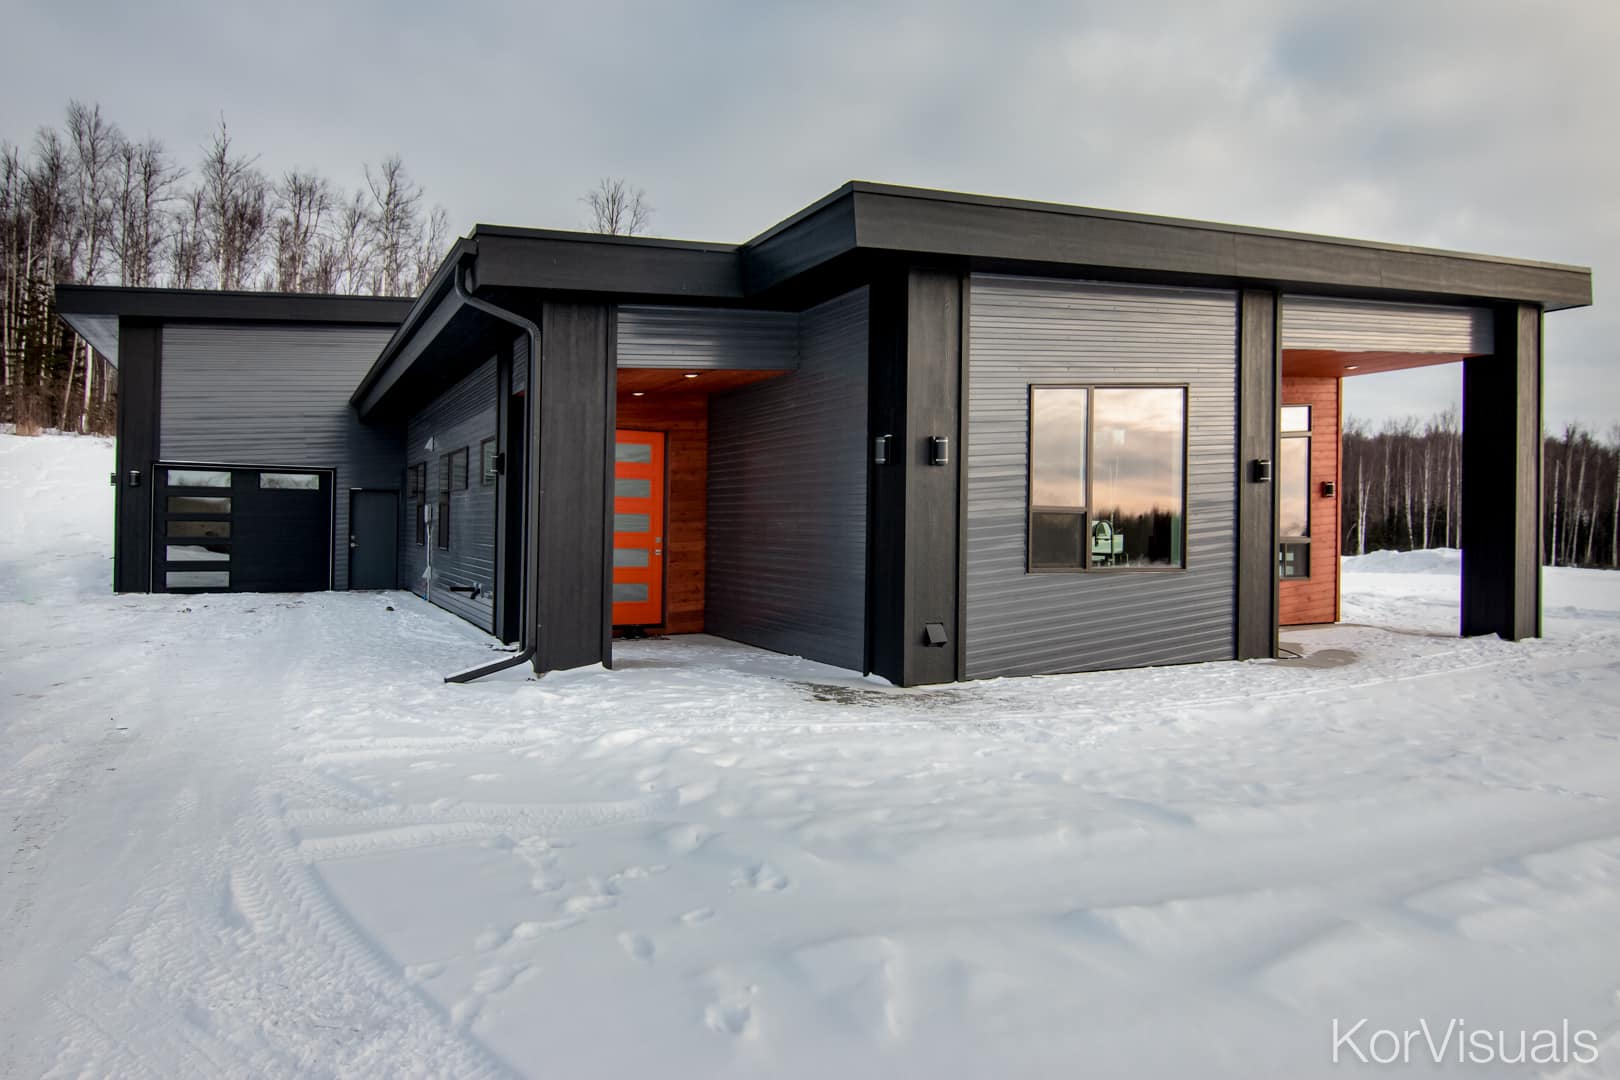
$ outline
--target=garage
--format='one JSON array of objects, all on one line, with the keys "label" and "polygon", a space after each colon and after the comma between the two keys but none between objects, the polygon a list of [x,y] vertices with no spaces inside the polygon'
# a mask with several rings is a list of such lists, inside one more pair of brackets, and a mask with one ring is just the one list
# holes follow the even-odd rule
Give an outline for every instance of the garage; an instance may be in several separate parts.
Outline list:
[{"label": "garage", "polygon": [[153,502],[153,590],[172,592],[291,592],[325,590],[332,585],[332,544],[333,472],[327,469],[161,464],[154,469]]}]

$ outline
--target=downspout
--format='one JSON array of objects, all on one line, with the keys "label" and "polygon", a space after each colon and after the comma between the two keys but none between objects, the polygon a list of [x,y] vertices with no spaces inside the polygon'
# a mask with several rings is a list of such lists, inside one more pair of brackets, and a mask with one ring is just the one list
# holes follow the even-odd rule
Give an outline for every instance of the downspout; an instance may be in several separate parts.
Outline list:
[{"label": "downspout", "polygon": [[[465,265],[457,267],[452,276],[455,297],[460,303],[524,330],[529,338],[529,375],[527,383],[530,406],[525,411],[527,417],[523,450],[527,467],[524,471],[524,482],[530,493],[538,493],[529,446],[539,438],[537,412],[533,405],[539,392],[540,329],[533,321],[472,295],[464,283],[464,276],[471,273]],[[466,683],[532,660],[537,652],[533,612],[530,605],[531,552],[534,539],[530,534],[530,521],[538,519],[538,507],[531,515],[527,494],[524,500],[521,563],[522,617],[520,627],[519,652],[496,662],[446,676],[446,683]]]}]

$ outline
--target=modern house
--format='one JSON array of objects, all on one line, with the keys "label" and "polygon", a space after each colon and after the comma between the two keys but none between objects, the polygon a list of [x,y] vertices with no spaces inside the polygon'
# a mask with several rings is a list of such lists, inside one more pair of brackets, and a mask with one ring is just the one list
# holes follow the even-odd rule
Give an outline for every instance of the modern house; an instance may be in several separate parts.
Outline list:
[{"label": "modern house", "polygon": [[855,182],[738,246],[479,225],[457,244],[416,301],[59,286],[62,316],[120,368],[115,589],[128,591],[408,588],[508,643],[539,672],[611,661],[616,633],[708,633],[917,685],[982,677],[1275,656],[1279,626],[1338,617],[1340,380],[1362,373],[1457,361],[1464,366],[1462,634],[1537,635],[1540,623],[1541,375],[1543,314],[1591,303],[1590,271],[1571,266]]}]

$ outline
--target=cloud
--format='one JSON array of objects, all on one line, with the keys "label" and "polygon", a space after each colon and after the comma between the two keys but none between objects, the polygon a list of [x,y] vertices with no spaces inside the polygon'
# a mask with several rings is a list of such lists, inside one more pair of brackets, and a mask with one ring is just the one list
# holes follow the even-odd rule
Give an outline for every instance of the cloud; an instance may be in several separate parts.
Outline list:
[{"label": "cloud", "polygon": [[[7,24],[24,48],[0,72],[0,132],[13,140],[58,117],[67,96],[97,100],[130,131],[159,133],[179,150],[200,146],[221,109],[268,167],[313,166],[356,184],[361,163],[397,150],[462,230],[478,220],[567,227],[582,223],[579,195],[601,174],[625,175],[649,191],[658,232],[704,239],[743,240],[853,176],[1594,265],[1598,308],[1547,319],[1547,413],[1550,426],[1575,418],[1603,428],[1620,416],[1620,290],[1607,282],[1620,242],[1620,151],[1611,110],[1620,98],[1620,6],[1561,0],[1534,5],[1476,0],[1341,5],[1265,0],[1205,5],[1136,3],[711,3],[236,5],[184,0],[159,7],[29,5]],[[1404,390],[1349,383],[1350,408],[1374,416],[1444,407],[1443,390],[1418,377]]]}]

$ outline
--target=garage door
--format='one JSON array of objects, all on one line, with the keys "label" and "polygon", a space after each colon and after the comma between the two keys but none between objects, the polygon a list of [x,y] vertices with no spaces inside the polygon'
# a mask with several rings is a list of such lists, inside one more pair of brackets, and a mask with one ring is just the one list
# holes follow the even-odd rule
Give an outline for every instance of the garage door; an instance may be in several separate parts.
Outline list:
[{"label": "garage door", "polygon": [[331,585],[333,473],[329,470],[226,467],[194,465],[159,465],[154,471],[154,591],[184,592],[207,591],[261,592],[326,590]]}]

